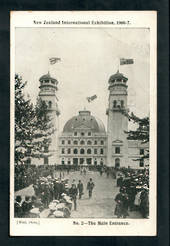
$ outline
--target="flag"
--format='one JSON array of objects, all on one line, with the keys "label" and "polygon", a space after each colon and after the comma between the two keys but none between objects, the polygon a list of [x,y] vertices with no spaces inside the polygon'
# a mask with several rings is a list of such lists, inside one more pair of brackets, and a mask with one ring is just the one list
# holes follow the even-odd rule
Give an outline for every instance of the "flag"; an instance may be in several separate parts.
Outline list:
[{"label": "flag", "polygon": [[85,98],[89,101],[87,102],[90,102],[97,98],[97,95],[94,95],[90,97]]},{"label": "flag", "polygon": [[135,62],[133,61],[135,60],[131,59],[120,58],[120,65],[125,65],[132,64]]},{"label": "flag", "polygon": [[61,58],[53,57],[51,58],[49,58],[50,64],[52,65],[58,62],[59,61],[61,61]]}]

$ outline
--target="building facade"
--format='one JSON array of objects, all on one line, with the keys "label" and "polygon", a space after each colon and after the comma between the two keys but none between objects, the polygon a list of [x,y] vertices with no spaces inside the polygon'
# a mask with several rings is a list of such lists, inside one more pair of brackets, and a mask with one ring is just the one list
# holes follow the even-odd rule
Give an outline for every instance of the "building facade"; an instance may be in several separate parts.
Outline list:
[{"label": "building facade", "polygon": [[60,164],[75,165],[106,165],[106,133],[104,125],[100,120],[91,115],[91,111],[84,110],[79,112],[79,115],[73,117],[67,121],[65,125],[62,133],[59,138]]},{"label": "building facade", "polygon": [[58,81],[50,76],[50,74],[45,75],[40,78],[40,89],[39,96],[48,106],[48,112],[53,124],[55,127],[55,131],[52,137],[52,140],[48,150],[44,152],[44,158],[40,160],[38,164],[77,165],[75,166],[84,165],[104,165],[112,167],[128,167],[138,169],[142,169],[149,165],[147,161],[140,158],[148,149],[148,144],[142,144],[138,141],[131,140],[127,140],[127,134],[124,132],[128,131],[128,120],[126,116],[122,114],[122,110],[128,111],[127,104],[128,95],[127,84],[128,79],[122,73],[118,72],[110,77],[108,83],[109,84],[108,91],[109,89],[108,107],[106,111],[107,117],[107,130],[106,132],[105,127],[101,120],[93,116],[90,111],[86,110],[79,111],[79,114],[68,120],[64,126],[63,130],[59,136],[58,122],[58,118],[60,114],[58,107],[57,90]]}]

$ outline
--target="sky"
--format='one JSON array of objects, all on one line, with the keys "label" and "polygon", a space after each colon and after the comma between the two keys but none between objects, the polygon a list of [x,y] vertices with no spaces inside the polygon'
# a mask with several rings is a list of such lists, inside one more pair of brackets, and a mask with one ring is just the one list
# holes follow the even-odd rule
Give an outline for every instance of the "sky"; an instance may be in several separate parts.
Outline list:
[{"label": "sky", "polygon": [[[108,106],[108,81],[110,76],[116,73],[118,69],[122,73],[128,78],[128,104],[129,110],[134,112],[137,116],[142,117],[149,115],[149,83],[150,78],[149,74],[150,70],[149,62],[150,58],[150,49],[149,45],[150,41],[149,29],[135,28],[70,28],[45,28],[36,27],[38,28],[16,28],[15,37],[15,72],[22,76],[23,80],[28,82],[24,94],[29,96],[34,104],[39,92],[39,78],[50,71],[50,75],[58,80],[58,89],[57,94],[58,100],[58,105],[61,112],[59,119],[59,130],[61,132],[66,122],[72,117],[79,114],[77,113],[85,108],[91,111],[91,114],[101,119],[107,129],[107,121],[106,110]],[[119,58],[133,58],[135,64],[119,66]],[[62,61],[50,66],[49,59],[51,57],[60,57]],[[97,95],[97,99],[88,104],[86,97],[95,95]],[[131,124],[130,128],[134,127]]]}]

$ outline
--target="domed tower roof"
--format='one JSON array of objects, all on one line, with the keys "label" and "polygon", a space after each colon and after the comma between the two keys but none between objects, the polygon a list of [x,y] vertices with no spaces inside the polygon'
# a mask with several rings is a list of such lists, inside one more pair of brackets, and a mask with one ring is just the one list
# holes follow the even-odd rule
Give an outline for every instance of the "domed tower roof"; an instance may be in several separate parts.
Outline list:
[{"label": "domed tower roof", "polygon": [[119,69],[116,74],[111,75],[109,79],[109,83],[118,82],[122,81],[125,82],[129,79],[127,78],[123,75],[123,74],[119,72]]},{"label": "domed tower roof", "polygon": [[58,84],[58,81],[54,78],[51,77],[49,71],[48,74],[46,74],[40,77],[39,81],[41,82],[47,80],[49,80],[55,82],[55,84]]},{"label": "domed tower roof", "polygon": [[69,120],[66,123],[63,129],[63,132],[72,132],[76,129],[86,128],[92,131],[93,132],[101,133],[105,133],[105,127],[102,121],[99,119],[91,115],[91,112],[89,111],[83,110],[85,111],[79,111],[79,115],[73,117]]}]

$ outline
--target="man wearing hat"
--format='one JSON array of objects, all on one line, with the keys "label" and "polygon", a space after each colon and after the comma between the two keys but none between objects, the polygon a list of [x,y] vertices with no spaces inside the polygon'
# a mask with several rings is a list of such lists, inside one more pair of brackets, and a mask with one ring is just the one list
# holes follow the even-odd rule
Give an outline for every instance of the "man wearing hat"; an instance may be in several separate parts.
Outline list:
[{"label": "man wearing hat", "polygon": [[72,202],[73,200],[74,206],[74,210],[78,209],[77,208],[77,195],[78,191],[75,184],[73,182],[72,185],[69,191],[69,195],[70,195]]},{"label": "man wearing hat", "polygon": [[94,184],[92,180],[92,178],[90,178],[89,182],[87,184],[87,189],[89,193],[89,198],[93,197],[92,196],[92,192],[95,185]]}]

